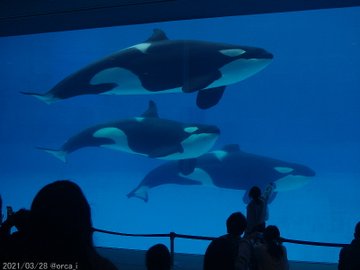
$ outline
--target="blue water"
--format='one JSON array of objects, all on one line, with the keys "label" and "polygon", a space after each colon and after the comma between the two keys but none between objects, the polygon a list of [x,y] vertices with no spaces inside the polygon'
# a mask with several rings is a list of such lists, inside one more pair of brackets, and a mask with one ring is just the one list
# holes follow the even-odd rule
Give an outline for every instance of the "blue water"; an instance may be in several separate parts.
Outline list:
[{"label": "blue water", "polygon": [[[197,186],[164,185],[150,190],[148,204],[136,198],[128,199],[125,195],[136,187],[148,172],[164,162],[143,157],[100,148],[86,148],[71,154],[66,164],[35,148],[36,146],[59,147],[68,137],[91,125],[140,115],[146,109],[149,97],[156,101],[160,116],[184,122],[200,122],[219,126],[222,133],[214,148],[218,149],[229,143],[238,143],[244,151],[308,165],[318,173],[305,187],[279,194],[270,207],[269,223],[278,225],[284,237],[304,240],[347,243],[351,240],[355,223],[360,220],[360,90],[360,8],[352,8],[184,21],[0,38],[1,87],[0,96],[0,147],[0,191],[5,205],[10,205],[17,209],[30,206],[33,197],[42,186],[57,179],[72,179],[82,187],[92,207],[94,227],[129,233],[167,233],[171,231],[186,234],[216,236],[225,233],[225,219],[234,211],[245,211],[246,206],[242,201],[243,191]],[[111,53],[146,40],[155,28],[162,28],[170,39],[191,39],[213,41],[262,47],[274,54],[274,61],[261,72],[250,78],[228,87],[221,101],[217,106],[205,111],[195,108],[195,94],[168,94],[152,96],[82,96],[48,105],[28,96],[19,95],[20,91],[45,92],[69,74]],[[333,248],[300,246],[287,244],[289,258],[293,260],[337,262],[339,249]],[[105,246],[144,249],[157,242],[169,243],[167,239],[126,238],[96,234],[95,241],[98,246]],[[176,239],[176,252],[204,253],[207,242]]]}]

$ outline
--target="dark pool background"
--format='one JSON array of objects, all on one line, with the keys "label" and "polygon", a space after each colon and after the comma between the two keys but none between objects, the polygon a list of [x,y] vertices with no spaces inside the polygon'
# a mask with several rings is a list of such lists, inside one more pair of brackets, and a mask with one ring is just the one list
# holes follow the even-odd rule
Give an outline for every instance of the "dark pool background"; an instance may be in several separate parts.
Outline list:
[{"label": "dark pool background", "polygon": [[[35,146],[58,147],[70,136],[90,125],[139,115],[145,110],[149,99],[156,101],[160,116],[186,122],[200,122],[219,125],[222,133],[214,149],[229,143],[238,143],[244,151],[304,164],[314,169],[317,174],[307,186],[291,191],[280,193],[270,207],[269,224],[278,224],[284,237],[304,240],[347,243],[352,239],[354,225],[360,218],[360,68],[360,8],[353,8],[182,21],[0,38],[1,88],[0,95],[0,191],[5,205],[10,205],[17,209],[30,206],[33,197],[42,186],[57,179],[72,179],[82,187],[92,207],[94,227],[129,233],[167,233],[171,231],[185,234],[215,236],[225,233],[225,220],[231,212],[246,210],[241,198],[245,192],[199,186],[186,186],[166,185],[150,190],[148,204],[136,198],[128,199],[125,195],[138,185],[147,172],[159,165],[161,161],[100,148],[83,149],[70,155],[67,163],[63,163],[46,153],[36,150]],[[67,75],[104,56],[147,39],[155,28],[162,28],[170,39],[195,39],[263,47],[275,55],[274,61],[265,69],[249,79],[228,87],[221,101],[217,106],[205,111],[199,110],[195,104],[195,94],[169,94],[150,96],[82,96],[47,105],[31,97],[20,95],[20,91],[45,92]],[[289,259],[294,260],[336,262],[339,250],[335,248],[314,247],[287,244]],[[141,249],[145,249],[157,242],[168,243],[168,239],[128,238],[95,234],[95,245]],[[176,252],[203,253],[209,242],[176,239]]]}]

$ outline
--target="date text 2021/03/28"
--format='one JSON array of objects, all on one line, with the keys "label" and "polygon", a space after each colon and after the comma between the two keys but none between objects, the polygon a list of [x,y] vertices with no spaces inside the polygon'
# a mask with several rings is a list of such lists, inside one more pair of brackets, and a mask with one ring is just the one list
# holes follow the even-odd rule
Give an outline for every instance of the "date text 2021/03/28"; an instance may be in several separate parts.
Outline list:
[{"label": "date text 2021/03/28", "polygon": [[66,263],[46,262],[2,262],[2,270],[59,270],[75,270],[79,269],[78,267],[78,263]]}]

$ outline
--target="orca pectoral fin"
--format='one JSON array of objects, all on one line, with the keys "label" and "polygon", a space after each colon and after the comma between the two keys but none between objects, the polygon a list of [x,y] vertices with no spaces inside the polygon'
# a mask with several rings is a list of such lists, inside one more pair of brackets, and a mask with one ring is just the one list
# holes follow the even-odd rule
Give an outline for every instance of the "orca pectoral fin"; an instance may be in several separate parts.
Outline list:
[{"label": "orca pectoral fin", "polygon": [[202,109],[207,109],[216,105],[220,100],[223,94],[226,87],[225,86],[221,86],[221,87],[212,88],[204,90],[199,91],[197,96],[197,100],[196,102],[198,107]]},{"label": "orca pectoral fin", "polygon": [[205,76],[188,76],[191,77],[187,79],[184,83],[182,88],[183,92],[188,93],[190,93],[204,89],[210,85],[212,83],[222,77],[221,72],[217,71],[212,73],[204,75]]},{"label": "orca pectoral fin", "polygon": [[24,95],[32,96],[38,99],[47,104],[49,104],[53,103],[59,99],[57,99],[51,96],[45,95],[47,94],[42,94],[31,92],[21,92],[23,91],[19,92]]},{"label": "orca pectoral fin", "polygon": [[67,152],[66,152],[62,150],[55,150],[41,147],[37,147],[37,149],[44,151],[50,154],[64,162],[68,161],[66,159]]},{"label": "orca pectoral fin", "polygon": [[191,159],[187,159],[179,160],[178,163],[178,167],[181,174],[186,175],[184,176],[191,174],[194,170],[196,166],[197,162],[197,159],[195,158]]},{"label": "orca pectoral fin", "polygon": [[181,144],[176,144],[178,145],[168,146],[167,146],[155,149],[155,150],[148,154],[148,157],[153,158],[159,158],[164,157],[177,153],[183,153],[184,151],[184,150]]},{"label": "orca pectoral fin", "polygon": [[140,199],[144,201],[144,202],[148,202],[148,190],[149,188],[145,186],[140,186],[138,187],[129,193],[127,195],[128,199],[129,198],[135,197]]}]

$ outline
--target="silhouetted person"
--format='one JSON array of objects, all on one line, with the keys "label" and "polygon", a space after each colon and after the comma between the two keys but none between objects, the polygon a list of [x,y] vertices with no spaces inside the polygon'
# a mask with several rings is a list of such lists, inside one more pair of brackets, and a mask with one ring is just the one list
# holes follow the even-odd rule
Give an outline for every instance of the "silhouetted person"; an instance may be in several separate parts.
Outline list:
[{"label": "silhouetted person", "polygon": [[[29,210],[22,209],[18,211],[9,215],[5,221],[1,224],[0,231],[0,259],[8,259],[13,258],[13,254],[21,251],[26,243],[29,232],[30,214]],[[17,230],[11,234],[11,231],[14,227]]]},{"label": "silhouetted person", "polygon": [[[0,236],[3,237],[10,237],[16,235],[23,234],[24,232],[28,230],[30,219],[30,211],[25,209],[20,209],[20,210],[12,214],[8,215],[7,219],[1,224],[0,231]],[[11,231],[14,226],[16,230],[13,234]]]},{"label": "silhouetted person", "polygon": [[33,200],[31,207],[31,232],[27,251],[24,255],[27,261],[51,262],[72,264],[73,267],[77,266],[80,270],[115,270],[116,268],[111,262],[101,257],[95,250],[92,237],[93,231],[92,227],[90,207],[84,195],[79,186],[72,182],[67,180],[62,180],[47,185],[40,190]]},{"label": "silhouetted person", "polygon": [[145,260],[147,270],[170,270],[171,268],[171,257],[170,253],[168,249],[165,245],[161,244],[156,244],[148,249],[146,253],[146,262]]},{"label": "silhouetted person", "polygon": [[360,223],[359,221],[356,225],[354,234],[354,238],[351,243],[347,246],[342,248],[339,255],[339,260],[338,269],[341,270],[359,270],[360,268]]},{"label": "silhouetted person", "polygon": [[251,200],[247,206],[247,222],[246,235],[258,232],[264,232],[266,225],[266,220],[268,220],[268,200],[271,195],[274,186],[271,183],[267,188],[263,196],[262,196],[260,188],[256,186],[252,187],[249,192],[249,196]]},{"label": "silhouetted person", "polygon": [[255,245],[254,249],[254,253],[255,259],[257,263],[257,270],[289,270],[289,265],[288,261],[286,248],[282,244],[280,237],[280,233],[279,229],[275,226],[267,226],[263,234],[263,243]]},{"label": "silhouetted person", "polygon": [[205,253],[203,269],[206,270],[228,270],[241,269],[236,267],[237,263],[240,268],[243,263],[247,265],[250,260],[250,249],[249,242],[241,237],[246,227],[246,219],[244,215],[239,212],[235,212],[229,216],[226,222],[227,234],[213,240],[209,245]]}]

